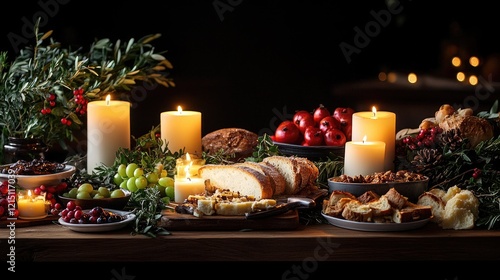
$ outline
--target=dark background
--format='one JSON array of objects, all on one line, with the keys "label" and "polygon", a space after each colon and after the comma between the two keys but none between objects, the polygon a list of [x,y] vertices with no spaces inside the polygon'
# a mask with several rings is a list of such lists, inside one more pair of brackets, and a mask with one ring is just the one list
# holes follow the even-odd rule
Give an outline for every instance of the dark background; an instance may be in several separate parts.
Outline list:
[{"label": "dark background", "polygon": [[[312,110],[322,103],[332,110],[337,107],[351,107],[357,110],[369,110],[372,103],[376,103],[381,110],[396,111],[398,128],[418,127],[419,121],[435,111],[442,102],[463,104],[468,97],[474,97],[474,87],[448,87],[436,89],[432,84],[413,88],[395,86],[381,87],[376,80],[379,71],[386,70],[450,78],[443,63],[444,46],[450,42],[456,42],[469,52],[487,60],[498,51],[498,13],[487,1],[454,2],[408,1],[395,2],[375,1],[286,1],[282,0],[260,1],[151,1],[70,1],[43,0],[12,2],[0,18],[0,49],[15,53],[24,43],[13,44],[11,34],[23,35],[39,14],[46,18],[41,27],[42,31],[54,30],[53,39],[70,46],[88,47],[96,39],[107,38],[124,41],[159,32],[163,36],[152,43],[158,51],[167,50],[166,56],[174,66],[171,75],[176,84],[175,88],[159,87],[148,92],[144,98],[134,103],[131,127],[133,135],[138,137],[160,123],[160,112],[174,110],[179,104],[186,110],[201,111],[203,135],[220,128],[231,127],[242,127],[260,134],[265,132],[272,133],[280,121],[301,109]],[[351,62],[347,61],[339,46],[342,42],[355,46],[356,27],[364,31],[367,26],[376,27],[366,45],[350,56]],[[391,14],[384,23],[377,22],[374,14],[386,13],[394,4],[402,10],[396,14]],[[478,109],[488,108],[497,94],[492,92],[475,105]],[[459,26],[461,32],[452,32],[454,26]]]}]

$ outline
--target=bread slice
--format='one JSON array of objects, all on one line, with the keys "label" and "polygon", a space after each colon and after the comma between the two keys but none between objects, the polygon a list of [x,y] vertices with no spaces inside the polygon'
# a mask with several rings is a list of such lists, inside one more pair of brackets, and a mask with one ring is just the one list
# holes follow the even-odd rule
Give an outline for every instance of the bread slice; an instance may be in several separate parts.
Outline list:
[{"label": "bread slice", "polygon": [[438,224],[441,224],[444,215],[445,203],[441,198],[434,193],[429,191],[427,191],[420,195],[417,201],[418,206],[419,205],[426,205],[431,206],[432,210],[432,217],[431,221]]},{"label": "bread slice", "polygon": [[339,200],[343,198],[349,198],[355,200],[357,200],[356,196],[349,192],[340,190],[333,190],[328,200],[328,205],[332,206],[336,205]]},{"label": "bread slice", "polygon": [[259,163],[263,168],[263,170],[266,174],[268,176],[271,178],[271,181],[274,181],[274,196],[278,196],[283,194],[285,193],[286,185],[285,177],[279,171],[276,167],[260,162]]},{"label": "bread slice", "polygon": [[372,220],[373,210],[366,204],[361,203],[357,200],[353,200],[347,203],[346,203],[344,207],[341,215],[347,220],[355,221],[360,222],[372,222]]},{"label": "bread slice", "polygon": [[233,165],[224,165],[208,164],[200,167],[199,172],[200,177],[209,181],[211,185],[221,189],[227,189],[245,195],[251,196],[258,200],[261,199],[272,198],[273,194],[273,191],[269,177],[251,168],[242,166],[238,167]]},{"label": "bread slice", "polygon": [[302,182],[302,174],[299,172],[306,172],[300,169],[300,168],[292,158],[293,157],[279,156],[272,156],[264,158],[262,162],[273,166],[285,177],[286,186],[284,194],[294,194],[300,191]]},{"label": "bread slice", "polygon": [[302,177],[300,190],[305,189],[312,186],[316,186],[317,184],[316,180],[317,181],[319,174],[319,170],[317,166],[311,161],[306,158],[300,157],[292,157],[292,161],[294,159],[299,166],[299,172]]},{"label": "bread slice", "polygon": [[376,193],[375,192],[370,190],[365,192],[361,195],[357,197],[358,200],[363,203],[367,203],[369,202],[377,199],[380,198],[380,195]]},{"label": "bread slice", "polygon": [[401,209],[406,206],[407,203],[409,202],[407,198],[399,193],[395,188],[390,188],[384,195],[387,197],[390,203],[393,207],[397,209]]},{"label": "bread slice", "polygon": [[352,201],[356,201],[356,199],[354,198],[346,197],[342,197],[333,205],[326,205],[323,210],[323,213],[330,216],[340,218],[342,217],[342,213],[346,205]]},{"label": "bread slice", "polygon": [[393,222],[398,223],[405,223],[430,218],[432,215],[432,211],[431,206],[425,205],[410,204],[409,206],[399,209],[394,209],[393,214]]},{"label": "bread slice", "polygon": [[372,200],[366,204],[373,210],[373,216],[376,217],[391,215],[393,211],[392,205],[390,203],[388,199],[384,194],[377,199]]},{"label": "bread slice", "polygon": [[246,162],[236,163],[235,166],[245,166],[254,169],[259,172],[268,177],[269,177],[270,181],[273,191],[273,196],[281,195],[284,193],[286,186],[285,178],[274,166],[261,163],[254,162],[248,161],[244,161]]}]

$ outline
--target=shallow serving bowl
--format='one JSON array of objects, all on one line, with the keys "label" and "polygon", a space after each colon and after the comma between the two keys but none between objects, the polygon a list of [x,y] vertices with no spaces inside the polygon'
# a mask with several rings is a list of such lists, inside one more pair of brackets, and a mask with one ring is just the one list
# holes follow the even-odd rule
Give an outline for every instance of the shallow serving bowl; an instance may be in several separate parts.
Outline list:
[{"label": "shallow serving bowl", "polygon": [[389,189],[393,188],[401,194],[406,197],[412,202],[416,202],[421,194],[427,191],[429,181],[428,177],[424,180],[405,182],[372,183],[355,183],[337,182],[333,180],[335,178],[328,178],[329,193],[331,193],[335,190],[346,191],[351,193],[356,196],[359,196],[368,191],[372,191],[380,195],[385,194]]},{"label": "shallow serving bowl", "polygon": [[97,206],[104,208],[119,210],[123,210],[127,204],[131,197],[131,192],[127,190],[122,189],[125,193],[125,197],[113,198],[88,199],[82,199],[70,198],[60,195],[57,197],[62,204],[64,208],[69,201],[75,201],[76,205],[80,206],[83,209],[91,209]]},{"label": "shallow serving bowl", "polygon": [[[69,178],[76,172],[76,167],[71,165],[65,165],[65,167],[62,171],[51,174],[37,175],[12,175],[0,173],[0,182],[6,181],[10,179],[15,179],[18,186],[24,189],[34,189],[42,185],[47,185],[47,186],[59,184],[63,179]],[[10,166],[8,165],[2,165],[1,167]]]},{"label": "shallow serving bowl", "polygon": [[333,156],[339,156],[344,157],[345,147],[343,146],[339,147],[333,146],[305,146],[293,144],[281,143],[277,142],[273,142],[274,145],[278,146],[279,151],[284,155],[291,156],[295,156],[308,158],[310,160],[314,161],[321,160],[325,160]]}]

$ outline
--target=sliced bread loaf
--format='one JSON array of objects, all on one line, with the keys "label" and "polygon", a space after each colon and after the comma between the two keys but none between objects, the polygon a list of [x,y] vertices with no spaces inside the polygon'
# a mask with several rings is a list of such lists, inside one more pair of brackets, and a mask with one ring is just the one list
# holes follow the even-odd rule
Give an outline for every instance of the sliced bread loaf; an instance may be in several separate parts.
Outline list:
[{"label": "sliced bread loaf", "polygon": [[300,190],[301,186],[302,175],[299,172],[299,167],[290,157],[282,156],[274,156],[270,157],[264,158],[262,162],[274,166],[284,176],[286,184],[285,194],[292,194],[296,193]]},{"label": "sliced bread loaf", "polygon": [[248,161],[244,161],[246,162],[236,163],[235,166],[243,166],[251,168],[255,170],[268,177],[269,177],[270,181],[273,191],[274,196],[280,195],[284,193],[286,186],[285,178],[274,166],[261,163],[254,162]]},{"label": "sliced bread loaf", "polygon": [[202,166],[199,170],[199,176],[205,180],[209,180],[211,185],[221,189],[228,189],[235,192],[238,192],[243,195],[253,196],[256,199],[260,199],[271,198],[273,195],[273,191],[269,177],[251,168],[243,166],[209,164]]},{"label": "sliced bread loaf", "polygon": [[285,194],[296,194],[305,189],[312,186],[316,186],[316,182],[319,175],[319,171],[315,164],[306,158],[290,156],[272,156],[263,159],[263,163],[274,166],[284,177],[286,182]]}]

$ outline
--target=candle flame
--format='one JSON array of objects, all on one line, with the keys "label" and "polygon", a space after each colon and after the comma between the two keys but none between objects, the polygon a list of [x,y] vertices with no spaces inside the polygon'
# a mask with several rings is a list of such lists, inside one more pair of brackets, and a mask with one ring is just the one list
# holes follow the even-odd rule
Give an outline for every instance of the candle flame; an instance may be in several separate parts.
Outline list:
[{"label": "candle flame", "polygon": [[184,167],[185,175],[186,179],[190,180],[191,175],[190,174],[190,167],[192,166],[192,162],[189,163],[191,164],[189,164]]},{"label": "candle flame", "polygon": [[362,140],[363,145],[367,140],[367,136],[365,135]]},{"label": "candle flame", "polygon": [[108,94],[106,98],[106,105],[109,106],[110,104],[110,100],[111,98],[109,94]]},{"label": "candle flame", "polygon": [[189,154],[190,153],[186,153],[186,160],[191,161],[191,158]]},{"label": "candle flame", "polygon": [[178,113],[181,114],[182,114],[182,108],[183,107],[179,106],[176,108],[178,109]]},{"label": "candle flame", "polygon": [[30,198],[32,196],[31,191],[32,190],[28,190],[28,193],[27,193]]},{"label": "candle flame", "polygon": [[375,106],[373,106],[372,109],[373,114],[373,118],[376,118],[377,116],[377,111]]}]

